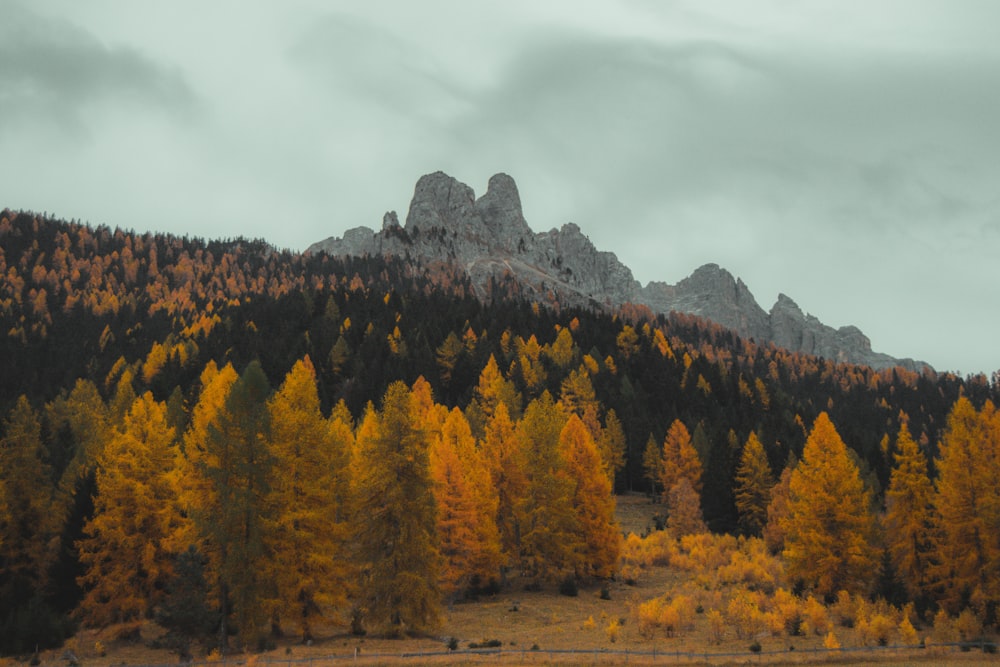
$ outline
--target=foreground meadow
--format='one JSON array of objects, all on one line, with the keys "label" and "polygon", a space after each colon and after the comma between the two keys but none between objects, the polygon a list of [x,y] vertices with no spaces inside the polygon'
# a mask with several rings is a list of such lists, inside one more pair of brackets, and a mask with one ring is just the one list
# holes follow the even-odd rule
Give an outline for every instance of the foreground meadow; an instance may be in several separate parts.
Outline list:
[{"label": "foreground meadow", "polygon": [[[224,657],[195,650],[194,663],[321,665],[348,661],[366,664],[419,663],[480,664],[495,662],[545,664],[667,663],[672,664],[914,664],[939,664],[1000,662],[995,654],[977,647],[964,650],[952,643],[964,640],[990,640],[970,615],[956,619],[920,619],[910,607],[901,608],[844,595],[830,606],[811,598],[799,599],[781,588],[781,562],[767,555],[761,541],[703,534],[675,540],[665,531],[649,531],[663,507],[637,495],[618,498],[617,519],[628,536],[625,541],[621,576],[611,583],[578,588],[574,596],[559,592],[557,585],[530,592],[515,579],[504,591],[448,606],[441,629],[429,636],[394,639],[351,635],[347,623],[329,623],[317,628],[316,639],[307,646],[294,637],[275,638],[271,649],[259,654],[234,653]],[[96,666],[174,664],[178,659],[175,653],[155,646],[164,631],[152,622],[78,632],[63,648],[39,653],[39,664]],[[887,648],[915,646],[924,643],[925,649]]]}]

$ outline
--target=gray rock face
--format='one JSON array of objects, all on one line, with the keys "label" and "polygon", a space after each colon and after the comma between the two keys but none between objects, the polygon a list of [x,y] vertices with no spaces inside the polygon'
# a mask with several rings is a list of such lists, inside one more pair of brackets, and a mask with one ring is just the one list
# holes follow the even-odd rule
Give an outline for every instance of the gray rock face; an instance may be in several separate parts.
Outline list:
[{"label": "gray rock face", "polygon": [[674,311],[694,314],[736,331],[744,338],[752,338],[759,341],[768,340],[770,336],[768,315],[758,304],[746,285],[716,264],[705,264],[675,286],[660,282],[651,282],[641,291],[641,301],[657,312],[667,312]]},{"label": "gray rock face", "polygon": [[363,226],[346,231],[342,238],[329,238],[310,247],[306,252],[343,256],[373,254],[403,256],[417,263],[450,262],[465,270],[479,296],[486,296],[491,279],[515,278],[524,296],[544,300],[554,294],[562,304],[615,308],[629,302],[649,306],[655,313],[684,312],[706,318],[745,337],[841,362],[864,364],[877,368],[900,366],[921,371],[927,364],[873,352],[868,338],[854,326],[835,329],[806,314],[783,293],[768,314],[759,305],[746,285],[716,264],[706,264],[675,285],[654,281],[643,287],[613,253],[598,251],[576,224],[569,223],[546,232],[534,234],[524,218],[515,180],[503,173],[491,177],[486,192],[477,200],[473,189],[440,171],[419,178],[403,228],[394,212],[386,213],[380,233]]}]

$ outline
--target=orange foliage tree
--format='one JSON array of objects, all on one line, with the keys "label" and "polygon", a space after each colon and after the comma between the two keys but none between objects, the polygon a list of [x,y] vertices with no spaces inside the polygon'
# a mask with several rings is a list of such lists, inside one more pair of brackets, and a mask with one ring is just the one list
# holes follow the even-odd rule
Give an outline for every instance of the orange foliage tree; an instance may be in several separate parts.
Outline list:
[{"label": "orange foliage tree", "polygon": [[774,481],[770,466],[762,445],[755,433],[751,432],[744,446],[739,465],[736,472],[734,490],[736,505],[743,528],[752,535],[760,535],[767,520],[767,508],[770,501],[771,491]]},{"label": "orange foliage tree", "polygon": [[269,447],[274,471],[268,488],[267,566],[275,585],[272,614],[296,622],[304,642],[311,639],[313,623],[322,617],[324,608],[344,604],[352,575],[348,555],[348,527],[340,501],[343,497],[344,472],[351,445],[349,432],[338,437],[321,413],[314,366],[307,356],[293,365],[280,388],[267,402],[270,425]]},{"label": "orange foliage tree", "polygon": [[828,416],[824,411],[817,417],[805,444],[802,460],[790,476],[788,514],[783,523],[785,535],[783,554],[790,578],[803,581],[819,595],[830,596],[841,590],[860,592],[868,590],[878,570],[878,559],[873,545],[875,524],[870,508],[870,496],[846,447]]},{"label": "orange foliage tree", "polygon": [[895,465],[891,473],[889,486],[885,493],[886,509],[884,520],[886,544],[896,573],[912,599],[916,599],[930,592],[929,568],[933,545],[934,517],[934,487],[928,475],[927,461],[904,422],[899,428],[894,455]]},{"label": "orange foliage tree", "polygon": [[697,452],[693,446],[690,434],[685,425],[678,419],[673,422],[669,428],[663,443],[662,460],[660,468],[660,482],[664,491],[664,500],[668,499],[669,492],[681,477],[688,479],[696,493],[700,493],[702,486],[702,465]]},{"label": "orange foliage tree", "polygon": [[943,584],[942,603],[954,614],[968,601],[981,613],[1000,603],[1000,417],[990,401],[978,413],[967,398],[961,397],[954,405],[948,419],[937,462],[938,478],[935,502],[939,518],[939,537],[935,554],[938,564],[937,577]]},{"label": "orange foliage tree", "polygon": [[393,382],[385,393],[380,414],[370,406],[359,427],[351,474],[354,503],[354,538],[362,572],[359,596],[360,611],[367,626],[394,635],[410,632],[422,632],[438,627],[441,619],[439,579],[440,561],[437,540],[437,521],[429,459],[429,444],[419,411],[408,387],[403,382]]},{"label": "orange foliage tree", "polygon": [[437,508],[437,536],[443,561],[440,580],[442,593],[452,600],[472,587],[485,585],[498,579],[501,560],[501,545],[496,523],[498,501],[496,488],[491,484],[490,474],[472,436],[469,424],[459,409],[455,408],[448,415],[438,436],[430,447],[430,465]]},{"label": "orange foliage tree", "polygon": [[574,535],[578,533],[578,520],[573,508],[574,481],[564,472],[564,462],[559,450],[560,434],[566,422],[566,415],[547,391],[526,407],[523,419],[518,423],[517,432],[526,480],[526,492],[518,500],[516,508],[520,533],[520,565],[525,574],[538,579],[553,580],[574,572],[576,560]]},{"label": "orange foliage tree", "polygon": [[575,573],[578,578],[609,578],[614,574],[621,549],[621,535],[615,519],[615,501],[611,487],[611,483],[597,447],[588,429],[576,414],[572,414],[561,431],[559,438],[559,451],[565,463],[565,470],[573,485],[572,505],[576,514],[578,530],[576,535],[567,537],[575,538],[578,561],[575,567]]},{"label": "orange foliage tree", "polygon": [[94,501],[94,515],[84,526],[84,537],[77,544],[84,573],[78,580],[86,592],[78,610],[86,624],[100,626],[147,617],[162,598],[166,583],[170,579],[174,554],[171,550],[184,519],[177,504],[176,491],[168,473],[177,461],[174,429],[167,424],[165,405],[154,400],[151,393],[147,392],[135,401],[120,430],[116,432],[98,459],[97,492]]}]

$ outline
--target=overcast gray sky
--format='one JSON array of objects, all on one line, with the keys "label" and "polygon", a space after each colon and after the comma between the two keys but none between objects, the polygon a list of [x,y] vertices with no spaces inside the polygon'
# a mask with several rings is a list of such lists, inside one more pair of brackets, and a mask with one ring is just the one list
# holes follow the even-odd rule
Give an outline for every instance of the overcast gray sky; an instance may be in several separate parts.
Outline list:
[{"label": "overcast gray sky", "polygon": [[988,373],[1000,368],[1000,3],[989,0],[626,0],[606,1],[251,1],[0,0],[0,206],[43,211],[96,224],[210,237],[253,236],[296,250],[360,224],[377,228],[386,209],[404,215],[418,177],[442,169],[482,193],[490,174],[503,171],[516,178],[528,222],[537,232],[575,221],[600,249],[614,251],[641,280],[677,281],[705,262],[716,262],[744,280],[766,310],[781,291],[829,325],[859,325],[879,351],[926,360],[941,370]]}]

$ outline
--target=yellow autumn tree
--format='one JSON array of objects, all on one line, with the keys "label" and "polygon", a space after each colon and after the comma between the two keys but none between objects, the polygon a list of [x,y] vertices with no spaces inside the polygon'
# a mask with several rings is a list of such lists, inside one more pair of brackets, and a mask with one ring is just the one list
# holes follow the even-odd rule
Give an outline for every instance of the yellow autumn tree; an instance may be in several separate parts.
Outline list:
[{"label": "yellow autumn tree", "polygon": [[664,500],[668,499],[669,492],[681,477],[687,478],[695,492],[700,494],[702,486],[702,465],[697,452],[693,445],[689,431],[679,419],[672,423],[664,439],[660,472],[660,482],[664,491]]},{"label": "yellow autumn tree", "polygon": [[468,423],[460,410],[456,407],[448,415],[439,435],[432,444],[429,457],[437,510],[437,533],[442,560],[441,589],[446,598],[453,600],[471,588],[497,581],[500,573],[501,555],[500,539],[496,524],[498,499],[485,463],[476,447]]},{"label": "yellow autumn tree", "polygon": [[668,509],[668,516],[667,527],[675,538],[679,539],[687,535],[706,533],[707,527],[704,521],[698,494],[691,485],[690,480],[686,477],[680,477],[670,490],[667,501]]},{"label": "yellow autumn tree", "polygon": [[587,413],[588,409],[596,410],[598,403],[595,391],[586,367],[581,365],[578,369],[571,371],[562,382],[560,388],[560,401],[566,410],[575,414],[582,418]]},{"label": "yellow autumn tree", "polygon": [[862,481],[857,467],[827,414],[823,412],[817,418],[805,444],[802,460],[790,476],[788,515],[783,522],[785,536],[783,554],[790,578],[802,581],[818,595],[831,596],[841,590],[856,593],[868,591],[878,571],[878,556],[873,545],[875,526],[870,507],[870,496]]},{"label": "yellow autumn tree", "polygon": [[74,443],[73,455],[64,469],[59,481],[60,494],[66,502],[76,502],[75,496],[79,488],[88,480],[105,445],[110,440],[112,428],[109,422],[107,408],[96,386],[90,380],[78,379],[68,397],[64,399],[60,397],[47,406],[47,414],[49,422],[55,430],[66,429],[72,434]]},{"label": "yellow autumn tree", "polygon": [[429,461],[429,443],[409,388],[403,382],[393,382],[386,391],[380,413],[369,408],[356,435],[355,455],[352,461],[352,485],[354,500],[354,539],[362,570],[359,598],[360,611],[367,627],[392,635],[427,631],[439,626],[441,619],[439,579],[440,563],[437,541],[437,519]]},{"label": "yellow autumn tree", "polygon": [[122,427],[107,444],[98,461],[93,517],[86,522],[83,530],[84,536],[77,545],[84,573],[78,580],[85,593],[78,611],[84,623],[91,626],[102,626],[147,617],[160,601],[172,572],[173,553],[168,550],[185,520],[178,507],[175,490],[168,473],[177,461],[174,429],[167,424],[165,404],[155,401],[150,391],[136,399],[125,418]]},{"label": "yellow autumn tree", "polygon": [[647,440],[643,453],[642,462],[644,478],[650,483],[649,492],[652,497],[656,494],[656,489],[662,475],[663,461],[663,450],[662,445],[658,443],[651,433]]},{"label": "yellow autumn tree", "polygon": [[621,549],[621,534],[615,518],[615,502],[609,477],[596,445],[588,429],[576,414],[571,414],[559,435],[559,452],[565,463],[565,473],[572,482],[572,506],[575,513],[577,530],[575,535],[566,537],[573,540],[577,559],[574,569],[576,578],[588,579],[595,578],[605,579],[614,575]]},{"label": "yellow autumn tree", "polygon": [[445,386],[449,386],[452,381],[455,369],[461,357],[465,352],[465,348],[462,342],[453,330],[447,336],[440,346],[436,350],[437,363],[440,369],[440,376]]},{"label": "yellow autumn tree", "polygon": [[1000,602],[1000,419],[993,405],[988,401],[979,413],[965,396],[957,400],[949,415],[936,466],[938,473],[935,503],[938,515],[938,537],[935,554],[938,564],[936,577],[943,585],[941,602],[952,613],[958,613],[967,601],[980,613]]},{"label": "yellow autumn tree", "polygon": [[344,605],[351,572],[347,555],[348,527],[337,499],[343,495],[337,486],[344,473],[336,468],[345,464],[347,442],[332,438],[333,432],[321,413],[314,366],[307,355],[292,367],[280,388],[267,402],[270,425],[269,447],[274,469],[268,491],[269,519],[266,527],[267,561],[264,566],[271,574],[275,585],[272,614],[297,624],[303,641],[312,640],[313,624],[322,617],[326,608]]},{"label": "yellow autumn tree", "polygon": [[885,539],[894,569],[912,599],[917,599],[929,592],[930,581],[929,574],[934,538],[934,487],[928,475],[928,466],[926,458],[912,437],[905,422],[899,428],[894,455],[895,463],[885,495],[886,511],[884,519]]},{"label": "yellow autumn tree", "polygon": [[599,435],[597,443],[600,454],[613,488],[616,475],[624,466],[627,442],[623,426],[615,411],[610,408],[605,416],[604,426]]},{"label": "yellow autumn tree", "polygon": [[774,484],[772,472],[763,446],[754,432],[751,432],[744,446],[736,473],[734,488],[736,507],[738,511],[740,523],[748,533],[759,536],[767,522],[767,510],[771,495],[771,488]]},{"label": "yellow autumn tree", "polygon": [[762,530],[762,536],[769,551],[773,554],[778,554],[783,551],[785,544],[785,528],[789,514],[790,488],[791,475],[798,462],[792,460],[782,471],[777,482],[771,489],[770,498],[767,508],[767,521]]},{"label": "yellow autumn tree", "polygon": [[[210,361],[199,376],[201,390],[191,415],[189,426],[182,439],[183,449],[171,477],[178,494],[181,507],[187,516],[192,517],[204,508],[218,505],[213,490],[207,479],[202,473],[204,468],[218,466],[217,454],[208,450],[206,445],[211,425],[222,410],[232,385],[237,381],[238,375],[230,363],[220,369],[214,361]],[[196,545],[201,553],[209,557],[213,570],[218,568],[217,551],[212,545],[205,545],[192,524],[191,531],[178,537],[177,551],[182,551],[190,545]]]},{"label": "yellow autumn tree", "polygon": [[490,476],[491,484],[497,494],[496,523],[499,533],[504,561],[508,563],[516,559],[520,552],[520,539],[521,531],[519,506],[525,496],[528,482],[523,466],[525,458],[521,449],[521,442],[516,433],[505,404],[499,402],[492,417],[487,423],[484,438],[481,442],[480,448]]},{"label": "yellow autumn tree", "polygon": [[564,471],[565,463],[559,448],[560,435],[566,423],[566,415],[546,390],[540,397],[530,403],[517,427],[517,436],[520,441],[520,450],[524,458],[523,468],[526,480],[526,492],[516,505],[520,534],[520,548],[519,559],[522,571],[525,575],[536,579],[553,581],[574,572],[577,557],[575,551],[578,545],[572,537],[580,533],[573,505],[574,482]]}]

